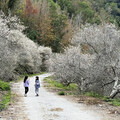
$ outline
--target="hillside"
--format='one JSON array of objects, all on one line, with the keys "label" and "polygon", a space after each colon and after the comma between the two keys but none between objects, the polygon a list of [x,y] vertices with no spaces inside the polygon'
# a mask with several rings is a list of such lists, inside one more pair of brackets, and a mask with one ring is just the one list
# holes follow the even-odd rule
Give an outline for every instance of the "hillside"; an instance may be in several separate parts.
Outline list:
[{"label": "hillside", "polygon": [[79,15],[79,13],[81,13],[82,21],[82,23],[87,23],[85,22],[91,23],[95,23],[99,24],[105,22],[113,23],[120,27],[120,1],[118,0],[56,0],[57,2],[60,6],[62,10],[65,10],[66,9],[69,14],[70,18],[72,16],[76,17],[75,16]]},{"label": "hillside", "polygon": [[15,14],[19,16],[23,22],[25,26],[29,26],[25,29],[24,33],[31,39],[41,45],[48,46],[52,48],[53,52],[63,52],[64,48],[68,47],[71,43],[70,39],[72,38],[72,34],[75,27],[81,26],[87,23],[93,24],[97,24],[97,25],[106,23],[113,23],[118,27],[120,27],[120,1],[118,0],[89,0],[43,0],[45,1],[39,0],[17,0],[19,1],[11,0],[5,0],[4,2],[1,0],[0,5],[2,10],[6,12],[9,8],[12,12],[12,14]]}]

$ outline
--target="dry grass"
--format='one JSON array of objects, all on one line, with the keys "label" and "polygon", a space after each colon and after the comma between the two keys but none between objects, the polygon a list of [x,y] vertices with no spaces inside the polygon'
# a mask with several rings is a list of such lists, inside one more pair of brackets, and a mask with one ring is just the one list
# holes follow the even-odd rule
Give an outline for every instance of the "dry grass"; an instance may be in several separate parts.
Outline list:
[{"label": "dry grass", "polygon": [[90,97],[86,96],[80,96],[78,102],[79,103],[84,103],[88,105],[91,105],[102,104],[102,100],[101,100],[97,98]]}]

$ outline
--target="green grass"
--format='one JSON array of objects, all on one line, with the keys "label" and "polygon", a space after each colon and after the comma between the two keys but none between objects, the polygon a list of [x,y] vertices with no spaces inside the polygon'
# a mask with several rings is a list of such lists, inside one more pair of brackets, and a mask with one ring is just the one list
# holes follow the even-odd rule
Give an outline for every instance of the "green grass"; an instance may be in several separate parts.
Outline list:
[{"label": "green grass", "polygon": [[113,101],[109,102],[115,106],[120,106],[120,99],[113,99]]},{"label": "green grass", "polygon": [[10,90],[10,86],[8,82],[5,82],[0,80],[0,90],[7,91],[5,90]]},{"label": "green grass", "polygon": [[58,90],[58,95],[74,95],[76,90],[77,90],[77,85],[73,83],[69,84],[69,86],[65,86],[61,83],[54,80],[53,79],[52,77],[47,77],[43,80],[46,81],[48,83],[48,87],[52,87],[54,90],[54,88]]},{"label": "green grass", "polygon": [[98,94],[94,92],[86,92],[85,95],[88,96],[98,98],[103,98],[103,96]]},{"label": "green grass", "polygon": [[11,93],[10,86],[9,82],[5,82],[0,80],[0,91],[2,91],[3,95],[1,99],[0,106],[0,111],[7,107],[7,106],[9,103],[11,99]]},{"label": "green grass", "polygon": [[111,99],[107,97],[103,97],[102,100],[106,102],[108,102],[113,105],[116,106],[120,106],[120,98],[112,99]]},{"label": "green grass", "polygon": [[65,92],[64,91],[60,91],[59,93],[58,91],[58,95],[65,95]]},{"label": "green grass", "polygon": [[93,92],[86,92],[84,95],[92,97],[101,99],[106,102],[108,102],[113,105],[116,106],[120,106],[120,98],[112,99],[111,99],[107,96],[103,96]]},{"label": "green grass", "polygon": [[1,103],[0,104],[0,111],[6,108],[9,103],[10,103],[11,97],[11,92],[9,90],[8,93],[3,96],[2,99]]},{"label": "green grass", "polygon": [[[71,84],[68,86],[64,86],[63,84],[56,81],[51,78],[53,77],[48,77],[43,80],[45,81],[50,84],[47,86],[49,87],[53,87],[61,89],[60,90],[58,93],[58,95],[66,95],[68,92],[68,95],[74,95],[74,92],[72,91],[77,90],[77,85],[72,83],[73,84]],[[83,94],[82,95],[91,97],[98,98],[106,102],[108,102],[113,105],[116,106],[120,106],[120,98],[118,99],[109,99],[109,97],[107,96],[103,96],[94,92],[87,92]]]},{"label": "green grass", "polygon": [[49,87],[55,87],[60,88],[64,90],[76,90],[77,89],[77,85],[72,83],[68,86],[65,86],[61,83],[54,80],[50,77],[48,77],[43,80],[46,81],[48,84],[49,82]]}]

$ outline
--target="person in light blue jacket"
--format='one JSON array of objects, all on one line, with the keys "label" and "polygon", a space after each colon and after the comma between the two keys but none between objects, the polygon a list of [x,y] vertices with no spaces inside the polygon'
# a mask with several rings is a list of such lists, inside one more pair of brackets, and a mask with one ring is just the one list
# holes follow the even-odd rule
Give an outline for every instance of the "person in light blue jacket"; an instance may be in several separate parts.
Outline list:
[{"label": "person in light blue jacket", "polygon": [[36,76],[35,83],[35,90],[36,96],[39,96],[39,92],[40,84],[39,78],[40,77]]},{"label": "person in light blue jacket", "polygon": [[25,76],[24,81],[25,94],[24,96],[27,97],[27,94],[29,90],[29,83],[28,76]]}]

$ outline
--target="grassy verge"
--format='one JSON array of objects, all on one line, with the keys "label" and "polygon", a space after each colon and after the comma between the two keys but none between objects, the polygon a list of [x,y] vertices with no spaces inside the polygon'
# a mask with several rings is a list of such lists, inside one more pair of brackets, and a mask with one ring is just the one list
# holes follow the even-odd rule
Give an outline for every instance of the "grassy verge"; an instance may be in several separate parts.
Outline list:
[{"label": "grassy verge", "polygon": [[103,96],[93,92],[86,92],[84,95],[96,98],[98,98],[106,102],[108,102],[112,105],[116,106],[120,106],[120,98],[111,99],[107,96]]},{"label": "grassy verge", "polygon": [[48,77],[43,80],[48,83],[48,87],[49,87],[53,88],[58,89],[58,95],[67,95],[65,94],[73,95],[77,89],[77,85],[72,83],[73,84],[68,85],[70,86],[65,86],[62,84],[52,79],[52,77]]},{"label": "grassy verge", "polygon": [[109,102],[111,104],[115,106],[120,106],[120,98],[110,99],[107,97],[103,97],[102,100],[106,101],[104,102]]},{"label": "grassy verge", "polygon": [[1,95],[0,102],[0,111],[6,108],[9,103],[10,103],[11,95],[10,85],[9,82],[4,82],[0,80],[0,97]]},{"label": "grassy verge", "polygon": [[[120,98],[116,99],[109,99],[109,97],[100,95],[94,92],[87,92],[83,94],[81,94],[77,95],[83,99],[81,100],[86,102],[84,103],[95,104],[101,103],[101,101],[104,101],[110,103],[112,105],[116,106],[120,106]],[[57,89],[58,95],[76,95],[77,89],[77,85],[75,84],[70,84],[69,86],[65,86],[62,84],[52,79],[52,77],[48,77],[43,80],[48,83],[47,87],[49,87],[53,89]],[[91,99],[89,98],[90,96],[91,98]]]}]

